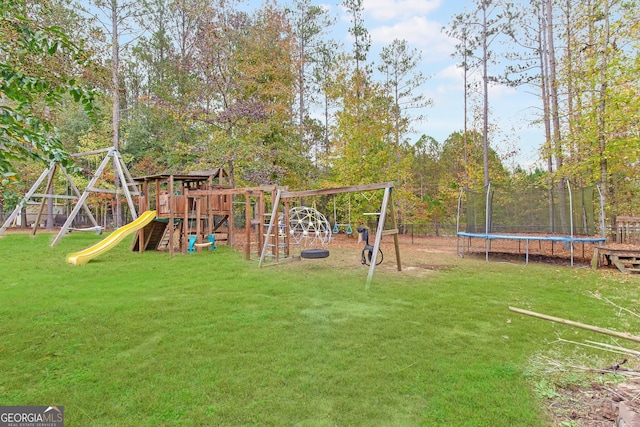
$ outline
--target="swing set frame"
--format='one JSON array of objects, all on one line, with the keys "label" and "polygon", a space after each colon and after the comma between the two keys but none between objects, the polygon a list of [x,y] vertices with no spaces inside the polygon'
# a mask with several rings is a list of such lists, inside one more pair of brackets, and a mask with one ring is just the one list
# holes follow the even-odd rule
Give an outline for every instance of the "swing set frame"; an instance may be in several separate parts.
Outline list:
[{"label": "swing set frame", "polygon": [[[273,234],[276,225],[284,224],[285,229],[284,236],[288,235],[289,221],[287,216],[291,199],[324,195],[333,195],[347,193],[357,193],[384,190],[384,194],[379,217],[372,257],[367,276],[366,287],[368,289],[374,273],[381,241],[384,235],[393,235],[397,270],[402,271],[398,236],[399,232],[396,219],[393,194],[394,182],[386,182],[325,189],[297,191],[289,191],[279,188],[273,202],[269,225],[266,234],[267,238],[264,242],[260,256],[259,267],[262,267],[269,248],[269,241],[273,238],[278,238]],[[283,208],[285,218],[283,222],[279,222],[278,213]],[[385,229],[387,215],[389,215],[391,228]],[[285,238],[286,253],[289,253],[289,241]],[[279,261],[276,254],[276,263]]]}]

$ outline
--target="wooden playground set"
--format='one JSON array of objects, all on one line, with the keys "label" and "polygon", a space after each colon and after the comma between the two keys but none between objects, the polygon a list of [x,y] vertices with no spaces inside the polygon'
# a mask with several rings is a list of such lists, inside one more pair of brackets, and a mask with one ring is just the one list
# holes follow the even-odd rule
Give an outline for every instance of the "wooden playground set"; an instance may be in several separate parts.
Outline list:
[{"label": "wooden playground set", "polygon": [[[214,250],[217,244],[223,243],[242,250],[245,260],[257,259],[261,267],[264,263],[303,258],[320,258],[328,256],[327,244],[341,225],[347,235],[352,233],[350,193],[384,192],[379,211],[368,214],[376,216],[375,239],[371,246],[368,241],[368,229],[358,227],[360,233],[366,236],[361,262],[369,266],[368,283],[381,259],[380,243],[384,235],[393,235],[397,269],[401,271],[401,263],[392,182],[367,184],[335,188],[295,191],[276,185],[255,187],[233,188],[225,171],[219,168],[205,171],[149,175],[135,178],[131,176],[119,152],[114,147],[71,155],[76,158],[91,156],[104,156],[84,191],[80,191],[72,176],[62,164],[51,162],[0,227],[0,235],[9,227],[14,226],[28,203],[39,205],[32,227],[32,234],[45,225],[40,220],[47,216],[47,224],[51,223],[51,207],[53,200],[66,199],[70,210],[51,245],[55,246],[64,235],[72,231],[102,231],[87,202],[90,194],[110,193],[121,203],[125,201],[132,221],[116,228],[107,238],[92,247],[68,256],[67,261],[72,264],[83,264],[118,244],[124,237],[135,233],[131,249],[138,252],[150,250],[187,254]],[[573,264],[573,243],[595,243],[592,266],[612,265],[624,272],[640,272],[640,255],[639,244],[640,216],[618,217],[614,242],[606,243],[604,236],[574,234],[573,214],[570,218],[571,233],[567,235],[535,232],[515,233],[510,228],[496,234],[502,220],[494,207],[488,208],[481,199],[478,208],[470,205],[469,209],[491,212],[491,222],[485,214],[475,216],[486,219],[487,224],[478,232],[478,226],[457,232],[458,237],[468,239],[479,238],[485,240],[484,251],[487,258],[493,241],[501,239],[525,241],[527,262],[530,241],[569,242]],[[596,230],[597,216],[596,196],[577,198],[580,211],[589,213],[590,217],[577,223],[581,226]],[[335,203],[336,195],[349,193],[349,220],[347,224],[338,224]],[[315,209],[315,197],[334,197],[333,228],[324,215]],[[113,169],[113,175],[120,184],[100,189],[100,179],[110,164]],[[61,172],[67,180],[67,194],[55,194],[55,175]],[[74,221],[82,209],[91,225],[78,227]],[[571,191],[569,186],[568,212],[572,211]],[[525,212],[530,218],[536,209],[526,207]],[[600,229],[604,231],[603,216],[600,212]],[[513,222],[514,212],[504,216]],[[303,206],[311,199],[313,208]],[[589,194],[582,188],[581,194]]]},{"label": "wooden playground set", "polygon": [[[110,148],[74,155],[74,157],[105,154],[103,160],[83,192],[80,192],[72,177],[62,165],[53,163],[42,173],[22,200],[0,228],[0,235],[13,224],[27,202],[40,202],[40,208],[32,230],[34,235],[41,225],[40,219],[51,200],[61,198],[69,200],[74,206],[53,241],[52,247],[68,232],[81,229],[73,227],[74,220],[82,208],[93,226],[83,229],[101,231],[86,201],[91,193],[111,193],[118,199],[125,199],[133,221],[118,228],[101,242],[83,251],[69,255],[66,260],[72,264],[83,264],[114,246],[127,236],[135,233],[131,250],[141,252],[148,250],[166,251],[173,257],[176,252],[185,254],[212,250],[220,243],[242,248],[245,259],[257,258],[261,267],[265,262],[304,257],[310,245],[325,246],[331,240],[331,226],[323,215],[313,209],[295,210],[303,205],[304,199],[348,193],[384,191],[380,212],[371,213],[378,217],[374,245],[366,243],[363,258],[369,266],[368,283],[373,275],[383,235],[392,235],[394,239],[397,268],[401,270],[400,255],[393,197],[393,183],[388,182],[318,190],[290,191],[287,187],[271,186],[232,188],[224,169],[182,173],[166,173],[132,178],[117,150]],[[97,182],[110,164],[121,185],[119,189],[97,187]],[[53,182],[58,171],[62,171],[73,194],[55,194]],[[38,192],[45,180],[44,192]]]}]

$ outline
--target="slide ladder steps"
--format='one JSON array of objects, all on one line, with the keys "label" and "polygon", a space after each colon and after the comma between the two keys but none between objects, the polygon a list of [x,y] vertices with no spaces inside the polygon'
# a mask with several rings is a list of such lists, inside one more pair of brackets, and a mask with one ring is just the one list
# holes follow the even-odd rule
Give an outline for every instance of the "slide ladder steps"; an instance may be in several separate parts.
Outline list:
[{"label": "slide ladder steps", "polygon": [[[169,249],[170,229],[168,222],[165,227],[159,227],[159,233],[156,228],[152,233],[150,243],[155,240],[156,244],[156,249],[161,251]],[[181,223],[174,223],[174,238],[179,235],[177,230],[180,224]],[[177,246],[173,247],[179,247],[179,243]]]}]

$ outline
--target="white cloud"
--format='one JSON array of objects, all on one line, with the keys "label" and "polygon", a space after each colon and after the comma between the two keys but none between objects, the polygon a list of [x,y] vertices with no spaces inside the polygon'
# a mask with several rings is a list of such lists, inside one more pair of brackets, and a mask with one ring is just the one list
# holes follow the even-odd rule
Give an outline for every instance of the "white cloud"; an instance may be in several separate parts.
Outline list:
[{"label": "white cloud", "polygon": [[518,95],[516,88],[503,85],[495,84],[489,84],[489,97],[494,100],[512,96]]},{"label": "white cloud", "polygon": [[396,23],[390,26],[379,26],[371,29],[370,32],[373,42],[382,45],[387,45],[395,39],[406,40],[410,45],[414,46],[422,51],[423,60],[430,62],[442,60],[448,58],[453,49],[453,43],[450,38],[441,32],[441,24],[434,21],[427,20],[426,18],[416,16]]},{"label": "white cloud", "polygon": [[387,21],[402,18],[407,18],[421,15],[425,16],[432,12],[440,7],[440,0],[364,0],[363,6],[366,14],[375,20],[380,21]]},{"label": "white cloud", "polygon": [[463,76],[463,70],[455,64],[451,64],[446,67],[435,74],[434,78],[438,79],[458,81],[462,84]]}]

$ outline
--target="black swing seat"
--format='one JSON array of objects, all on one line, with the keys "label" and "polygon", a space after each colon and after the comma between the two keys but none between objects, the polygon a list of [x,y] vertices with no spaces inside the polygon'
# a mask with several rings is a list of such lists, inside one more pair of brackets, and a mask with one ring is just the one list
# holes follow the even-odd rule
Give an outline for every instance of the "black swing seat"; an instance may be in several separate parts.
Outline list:
[{"label": "black swing seat", "polygon": [[325,249],[315,248],[317,249],[306,249],[302,250],[300,254],[301,258],[310,259],[314,259],[327,258],[329,255],[329,250]]}]

